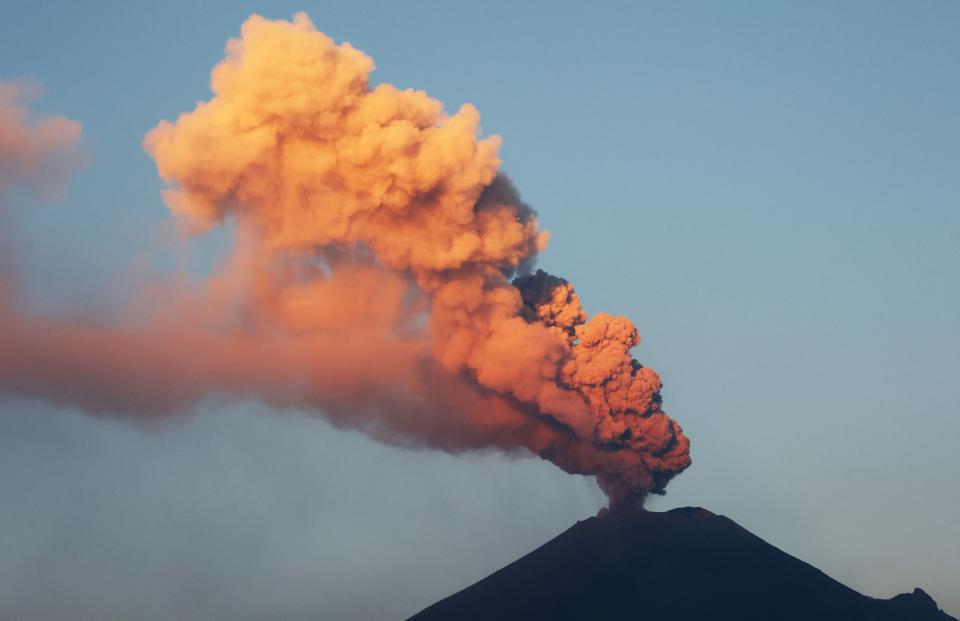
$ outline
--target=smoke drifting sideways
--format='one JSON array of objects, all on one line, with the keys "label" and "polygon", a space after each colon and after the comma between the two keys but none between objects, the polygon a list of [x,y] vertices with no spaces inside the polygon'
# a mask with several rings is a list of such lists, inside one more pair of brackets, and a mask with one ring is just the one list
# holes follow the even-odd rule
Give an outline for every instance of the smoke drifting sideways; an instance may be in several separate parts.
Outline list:
[{"label": "smoke drifting sideways", "polygon": [[[146,285],[121,316],[97,323],[25,312],[9,299],[0,306],[0,388],[75,406],[98,415],[150,418],[184,412],[211,395],[256,399],[272,406],[314,411],[342,428],[360,429],[381,442],[449,451],[486,450],[536,454],[568,472],[595,476],[614,506],[640,506],[647,493],[662,493],[670,479],[690,465],[689,440],[661,408],[659,375],[630,357],[641,338],[629,319],[599,313],[588,319],[570,282],[531,267],[549,237],[498,165],[499,136],[479,138],[479,112],[468,104],[452,115],[423,92],[370,83],[373,60],[347,43],[337,45],[301,13],[288,22],[250,16],[211,75],[212,98],[172,122],[162,121],[143,141],[167,187],[162,198],[190,235],[232,220],[238,230],[231,256],[222,269],[197,286]],[[27,170],[12,181],[32,183],[30,162],[74,147],[80,126],[59,118],[28,127],[21,107],[3,100],[3,170]],[[7,134],[29,136],[22,151],[7,145]]]}]

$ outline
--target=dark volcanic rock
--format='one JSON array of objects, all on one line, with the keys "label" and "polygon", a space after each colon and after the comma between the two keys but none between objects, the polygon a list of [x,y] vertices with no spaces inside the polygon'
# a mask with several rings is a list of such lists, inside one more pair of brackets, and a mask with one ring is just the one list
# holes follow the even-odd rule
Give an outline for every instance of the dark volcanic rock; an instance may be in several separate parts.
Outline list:
[{"label": "dark volcanic rock", "polygon": [[871,599],[837,582],[820,571],[770,545],[727,518],[700,508],[683,508],[663,513],[641,512],[615,514],[583,521],[543,546],[466,589],[438,602],[413,617],[409,621],[495,621],[579,620],[712,621],[957,621],[939,610],[932,598],[920,589],[885,600]]}]

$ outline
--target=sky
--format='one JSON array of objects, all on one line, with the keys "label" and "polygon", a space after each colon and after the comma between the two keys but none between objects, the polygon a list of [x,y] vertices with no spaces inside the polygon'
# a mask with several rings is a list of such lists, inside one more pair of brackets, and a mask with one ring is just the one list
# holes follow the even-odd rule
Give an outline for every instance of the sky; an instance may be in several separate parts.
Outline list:
[{"label": "sky", "polygon": [[[588,312],[606,311],[631,317],[644,338],[635,355],[662,375],[664,408],[691,439],[693,464],[647,505],[655,511],[694,504],[728,516],[756,534],[861,592],[885,598],[921,585],[949,614],[960,615],[960,451],[960,402],[954,387],[960,364],[960,87],[960,5],[952,2],[582,3],[167,3],[163,4],[10,2],[0,5],[0,81],[27,77],[43,87],[33,108],[82,122],[85,163],[61,196],[49,200],[14,191],[2,235],[13,242],[23,293],[38,308],[95,314],[124,299],[146,269],[206,274],[225,248],[225,232],[177,242],[154,162],[141,147],[145,132],[210,97],[209,73],[251,12],[278,20],[306,10],[320,31],[369,53],[377,64],[373,80],[425,90],[453,112],[467,101],[479,108],[483,133],[503,136],[502,164],[552,237],[537,264],[574,282]],[[140,425],[4,393],[0,405],[0,616],[9,621],[121,619],[400,619],[494,571],[599,510],[606,500],[590,478],[567,475],[547,462],[488,453],[457,456],[387,447],[301,412],[274,411],[260,403],[210,400],[192,414]]]}]

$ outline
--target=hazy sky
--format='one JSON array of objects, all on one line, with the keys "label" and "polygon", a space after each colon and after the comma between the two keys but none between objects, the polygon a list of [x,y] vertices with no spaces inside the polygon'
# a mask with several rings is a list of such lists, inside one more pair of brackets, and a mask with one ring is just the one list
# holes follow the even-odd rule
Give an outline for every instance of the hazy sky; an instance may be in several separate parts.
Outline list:
[{"label": "hazy sky", "polygon": [[[42,203],[14,194],[13,238],[27,294],[36,305],[94,311],[122,298],[144,263],[201,273],[222,248],[222,233],[173,248],[154,164],[140,146],[145,131],[209,98],[208,73],[250,12],[281,19],[305,9],[320,30],[373,56],[376,80],[425,90],[454,110],[466,101],[478,106],[485,132],[502,134],[504,166],[553,238],[539,265],[574,282],[588,310],[626,314],[645,339],[635,355],[663,375],[665,408],[692,439],[693,464],[651,508],[697,505],[728,515],[760,536],[866,594],[886,597],[922,585],[950,614],[960,615],[960,402],[956,390],[960,358],[960,4],[954,2],[572,3],[252,3],[50,3],[6,1],[0,6],[0,79],[34,77],[45,91],[34,107],[81,121],[89,160],[60,201]],[[199,414],[144,428],[4,395],[0,402],[0,618],[16,621],[280,619],[399,619],[482,577],[595,512],[605,501],[591,480],[567,475],[546,462],[481,455],[455,457],[387,448],[303,414],[269,411],[259,404],[207,402]]]}]

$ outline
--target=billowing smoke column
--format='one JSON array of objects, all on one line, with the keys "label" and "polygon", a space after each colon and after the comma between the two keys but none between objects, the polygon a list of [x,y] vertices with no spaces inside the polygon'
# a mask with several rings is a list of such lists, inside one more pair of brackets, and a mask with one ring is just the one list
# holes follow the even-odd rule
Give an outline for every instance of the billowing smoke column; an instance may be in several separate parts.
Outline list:
[{"label": "billowing smoke column", "polygon": [[630,320],[600,313],[588,319],[570,282],[529,268],[548,237],[498,166],[499,137],[478,138],[479,113],[467,104],[452,116],[423,92],[369,83],[373,60],[347,44],[337,45],[300,13],[290,22],[250,17],[212,75],[213,99],[149,132],[144,143],[165,182],[164,201],[183,222],[197,230],[231,219],[238,224],[237,250],[229,268],[198,290],[153,293],[161,311],[120,326],[89,326],[54,318],[37,318],[7,309],[5,323],[18,326],[0,337],[0,347],[31,352],[22,360],[0,354],[0,387],[55,398],[90,410],[135,415],[177,412],[212,394],[231,394],[324,413],[336,425],[363,429],[381,441],[456,451],[475,449],[528,450],[573,473],[595,475],[614,503],[639,502],[689,465],[689,441],[661,409],[659,376],[630,357],[640,337]]}]

